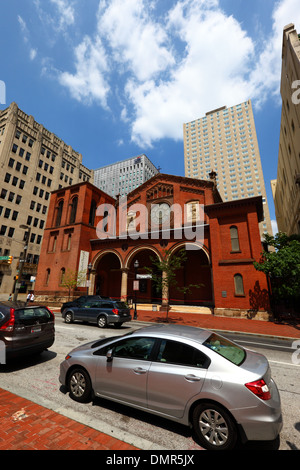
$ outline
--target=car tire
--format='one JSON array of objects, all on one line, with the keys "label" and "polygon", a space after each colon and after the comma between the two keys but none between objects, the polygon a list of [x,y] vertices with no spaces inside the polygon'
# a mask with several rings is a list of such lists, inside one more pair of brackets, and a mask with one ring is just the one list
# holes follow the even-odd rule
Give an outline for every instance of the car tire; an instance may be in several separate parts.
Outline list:
[{"label": "car tire", "polygon": [[97,320],[98,327],[101,328],[105,328],[107,325],[107,319],[105,315],[100,315]]},{"label": "car tire", "polygon": [[91,381],[89,375],[85,369],[81,368],[75,368],[70,374],[68,378],[68,387],[69,393],[71,398],[76,401],[82,403],[86,403],[90,401],[92,394],[92,388]]},{"label": "car tire", "polygon": [[66,312],[64,316],[64,322],[68,324],[73,323],[73,316],[72,312]]},{"label": "car tire", "polygon": [[194,430],[202,446],[208,450],[229,450],[234,448],[237,440],[237,430],[234,422],[227,411],[220,406],[214,403],[201,403],[195,407],[193,414],[193,418],[192,422]]}]

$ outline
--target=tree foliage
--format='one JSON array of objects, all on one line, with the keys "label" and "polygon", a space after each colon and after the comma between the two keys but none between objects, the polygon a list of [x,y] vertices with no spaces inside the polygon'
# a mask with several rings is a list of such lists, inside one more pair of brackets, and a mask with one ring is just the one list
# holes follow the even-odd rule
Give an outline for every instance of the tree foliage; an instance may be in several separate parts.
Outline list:
[{"label": "tree foliage", "polygon": [[270,277],[272,289],[272,293],[275,299],[288,301],[291,300],[300,299],[300,236],[296,235],[288,236],[284,233],[279,232],[274,236],[265,233],[265,243],[270,246],[274,247],[274,251],[263,251],[260,262],[255,262],[254,265],[257,270],[263,272]]},{"label": "tree foliage", "polygon": [[179,291],[185,293],[190,293],[192,288],[200,288],[203,284],[190,284],[187,286],[179,287],[176,274],[178,270],[183,268],[184,264],[187,260],[186,253],[184,249],[179,250],[176,254],[172,254],[170,250],[165,249],[162,260],[160,260],[156,257],[151,257],[151,260],[154,267],[150,268],[150,267],[145,268],[152,276],[152,280],[158,291],[162,296],[165,303],[168,304],[168,298],[164,298],[165,293],[169,291],[170,287],[175,287]]}]

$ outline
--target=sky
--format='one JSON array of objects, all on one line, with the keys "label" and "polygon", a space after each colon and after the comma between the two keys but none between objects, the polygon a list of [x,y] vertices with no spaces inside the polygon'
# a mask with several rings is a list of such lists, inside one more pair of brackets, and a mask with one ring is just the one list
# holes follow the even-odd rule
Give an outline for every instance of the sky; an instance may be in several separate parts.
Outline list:
[{"label": "sky", "polygon": [[271,219],[276,220],[270,181],[276,179],[281,111],[280,83],[283,26],[293,22],[300,34],[300,0],[16,0],[0,0],[0,85],[2,81],[2,100],[0,92],[0,109],[5,109],[13,100],[24,111],[83,155],[83,165],[93,169],[144,153],[164,173],[184,176],[183,123],[202,117],[209,111],[225,105],[229,107],[251,99],[253,108]]}]

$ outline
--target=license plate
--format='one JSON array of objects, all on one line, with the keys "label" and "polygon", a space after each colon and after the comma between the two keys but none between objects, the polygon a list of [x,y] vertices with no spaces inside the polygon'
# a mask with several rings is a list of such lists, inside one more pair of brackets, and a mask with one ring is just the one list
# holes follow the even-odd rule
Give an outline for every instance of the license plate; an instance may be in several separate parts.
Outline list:
[{"label": "license plate", "polygon": [[35,327],[32,327],[31,332],[32,333],[42,332],[41,331],[41,327],[39,326]]}]

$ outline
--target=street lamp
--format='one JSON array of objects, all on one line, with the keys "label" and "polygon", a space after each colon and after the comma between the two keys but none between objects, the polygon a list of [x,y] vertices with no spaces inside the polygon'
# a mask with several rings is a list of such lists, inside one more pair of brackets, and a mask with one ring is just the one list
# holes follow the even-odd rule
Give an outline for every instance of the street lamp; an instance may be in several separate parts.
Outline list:
[{"label": "street lamp", "polygon": [[[136,290],[137,290],[135,285],[134,294],[135,302],[134,317],[135,321],[137,318],[137,305]],[[139,266],[139,264],[138,260],[135,260],[134,264],[135,276],[135,281],[137,278],[137,270]]]},{"label": "street lamp", "polygon": [[92,269],[92,263],[89,263],[87,269],[87,295],[89,295],[90,280],[90,276]]},{"label": "street lamp", "polygon": [[[20,225],[19,228],[23,229],[28,231],[25,233],[24,242],[25,242],[23,255],[22,259],[19,260],[19,267],[20,265],[19,273],[19,277],[17,285],[20,285],[22,281],[22,276],[24,265],[26,261],[28,248],[29,242],[30,240],[31,228],[26,225]],[[15,290],[13,300],[16,301],[17,299],[20,287],[16,287]]]}]

